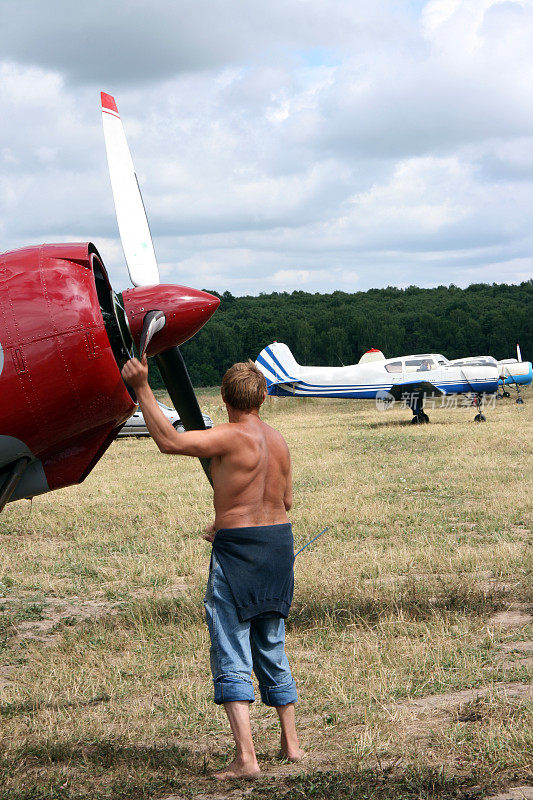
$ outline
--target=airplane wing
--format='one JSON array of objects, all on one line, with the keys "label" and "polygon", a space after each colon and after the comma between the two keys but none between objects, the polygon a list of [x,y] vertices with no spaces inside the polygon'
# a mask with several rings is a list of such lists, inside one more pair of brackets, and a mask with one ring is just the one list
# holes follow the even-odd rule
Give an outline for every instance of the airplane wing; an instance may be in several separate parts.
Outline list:
[{"label": "airplane wing", "polygon": [[396,400],[399,400],[407,394],[412,395],[426,395],[441,396],[445,394],[439,387],[427,381],[418,379],[413,381],[408,381],[393,385],[387,392]]}]

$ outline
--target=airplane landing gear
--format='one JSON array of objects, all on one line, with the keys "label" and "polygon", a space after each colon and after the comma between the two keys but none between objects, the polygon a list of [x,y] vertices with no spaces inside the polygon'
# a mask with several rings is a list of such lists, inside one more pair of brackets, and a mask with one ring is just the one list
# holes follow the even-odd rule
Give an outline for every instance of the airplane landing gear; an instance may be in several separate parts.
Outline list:
[{"label": "airplane landing gear", "polygon": [[[514,385],[517,393],[516,404],[523,404],[524,402],[523,397],[522,399],[519,386],[516,382]],[[511,393],[503,387],[501,395],[498,395],[498,397],[503,398],[511,398]]]},{"label": "airplane landing gear", "polygon": [[474,405],[479,409],[479,413],[474,417],[474,421],[479,423],[480,422],[486,422],[486,417],[482,414],[483,408],[483,396],[479,394],[475,397]]},{"label": "airplane landing gear", "polygon": [[429,423],[429,418],[427,414],[423,411],[423,399],[418,397],[414,397],[411,402],[410,407],[412,411],[413,415],[411,422],[411,424],[425,424]]}]

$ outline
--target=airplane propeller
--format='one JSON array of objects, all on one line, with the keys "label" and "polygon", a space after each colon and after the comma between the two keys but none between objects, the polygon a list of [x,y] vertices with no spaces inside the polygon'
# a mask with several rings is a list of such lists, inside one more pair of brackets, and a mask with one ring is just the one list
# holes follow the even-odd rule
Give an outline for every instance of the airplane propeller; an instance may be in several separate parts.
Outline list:
[{"label": "airplane propeller", "polygon": [[[206,426],[184,360],[178,345],[194,334],[214,312],[220,303],[219,299],[205,292],[160,284],[160,276],[145,209],[124,130],[114,98],[102,91],[101,96],[105,144],[119,231],[130,278],[135,288],[124,292],[123,297],[129,327],[141,358],[145,354],[156,357],[157,364],[172,401],[186,430],[203,430]],[[200,459],[206,474],[211,483],[209,459]]]}]

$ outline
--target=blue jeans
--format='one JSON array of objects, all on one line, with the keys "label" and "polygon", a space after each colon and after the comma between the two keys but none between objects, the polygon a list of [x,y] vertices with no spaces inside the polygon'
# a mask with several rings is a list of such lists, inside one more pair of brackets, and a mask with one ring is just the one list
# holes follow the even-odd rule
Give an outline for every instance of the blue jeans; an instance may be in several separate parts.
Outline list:
[{"label": "blue jeans", "polygon": [[218,704],[234,701],[255,701],[251,677],[252,667],[258,679],[262,702],[269,706],[282,706],[297,701],[297,694],[285,650],[285,632],[284,619],[276,614],[260,617],[244,622],[239,621],[232,593],[220,565],[213,553],[206,594],[204,600],[206,618],[211,639],[210,660],[214,686],[214,701]]}]

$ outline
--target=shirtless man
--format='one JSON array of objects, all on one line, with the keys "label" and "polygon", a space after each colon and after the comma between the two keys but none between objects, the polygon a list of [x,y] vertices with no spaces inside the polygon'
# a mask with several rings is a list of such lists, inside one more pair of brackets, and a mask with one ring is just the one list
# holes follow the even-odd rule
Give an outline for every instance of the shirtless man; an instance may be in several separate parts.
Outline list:
[{"label": "shirtless man", "polygon": [[224,704],[236,746],[236,757],[230,765],[215,776],[219,779],[256,777],[260,771],[251,734],[249,705],[254,699],[251,671],[252,667],[258,679],[262,701],[276,709],[281,725],[281,756],[294,762],[303,757],[296,733],[294,707],[297,695],[284,648],[285,639],[284,622],[292,599],[293,579],[292,533],[286,513],[292,506],[292,483],[289,451],[283,437],[259,418],[259,409],[267,394],[265,378],[252,362],[236,364],[227,371],[222,382],[222,398],[226,406],[229,422],[207,430],[177,433],[161,411],[148,384],[148,370],[145,356],[141,364],[136,358],[127,362],[122,371],[123,378],[134,389],[150,434],[162,452],[210,459],[214,494],[215,521],[204,537],[213,544],[209,579],[204,602],[211,640],[210,657],[216,704]]}]

